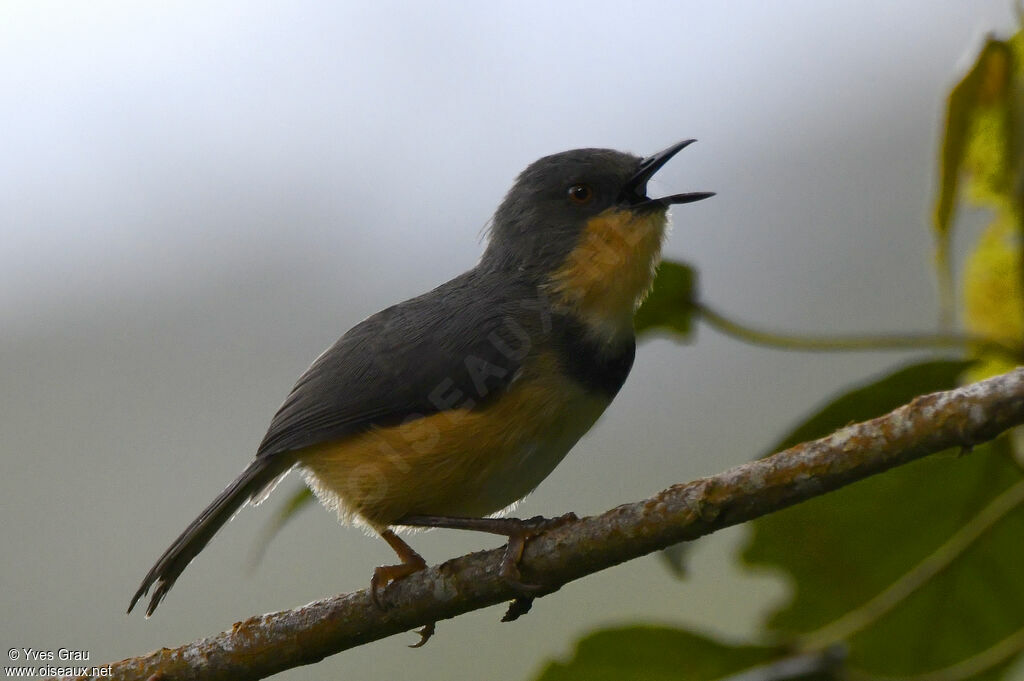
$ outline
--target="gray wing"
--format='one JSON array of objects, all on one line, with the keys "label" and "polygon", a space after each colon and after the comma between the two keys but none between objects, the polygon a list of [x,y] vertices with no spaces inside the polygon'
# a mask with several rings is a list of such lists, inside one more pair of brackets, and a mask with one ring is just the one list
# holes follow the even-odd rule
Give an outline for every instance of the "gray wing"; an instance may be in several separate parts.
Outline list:
[{"label": "gray wing", "polygon": [[552,332],[552,320],[532,286],[470,271],[429,293],[380,312],[351,329],[304,373],[274,418],[255,459],[238,478],[211,503],[168,548],[146,576],[130,602],[129,610],[156,585],[146,613],[151,614],[188,564],[242,505],[259,497],[294,461],[289,457],[276,455],[339,438],[376,425],[385,425],[451,408],[470,408],[487,403],[506,390],[542,334]]},{"label": "gray wing", "polygon": [[352,328],[316,360],[300,378],[273,419],[256,457],[266,457],[345,437],[376,425],[390,425],[447,409],[479,407],[502,393],[509,386],[539,335],[550,331],[550,323],[533,287],[498,281],[472,270],[426,294],[381,311]]}]

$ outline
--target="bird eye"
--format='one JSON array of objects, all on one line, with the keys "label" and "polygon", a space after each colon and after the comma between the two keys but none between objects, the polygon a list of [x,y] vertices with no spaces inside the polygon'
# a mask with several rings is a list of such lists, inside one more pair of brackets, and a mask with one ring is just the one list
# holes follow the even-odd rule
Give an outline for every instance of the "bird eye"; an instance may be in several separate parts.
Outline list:
[{"label": "bird eye", "polygon": [[589,202],[593,196],[593,192],[590,186],[585,184],[577,184],[568,188],[567,193],[570,201],[578,205],[583,205]]}]

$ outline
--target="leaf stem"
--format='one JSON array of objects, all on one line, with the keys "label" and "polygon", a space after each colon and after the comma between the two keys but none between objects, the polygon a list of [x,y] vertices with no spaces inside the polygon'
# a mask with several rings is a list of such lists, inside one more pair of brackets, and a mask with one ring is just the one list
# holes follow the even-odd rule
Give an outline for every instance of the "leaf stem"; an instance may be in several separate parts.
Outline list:
[{"label": "leaf stem", "polygon": [[1024,356],[1024,351],[1012,348],[992,340],[970,335],[950,333],[892,334],[842,336],[827,337],[777,333],[754,328],[728,318],[705,303],[693,301],[692,306],[709,325],[726,334],[753,344],[769,346],[785,350],[806,351],[870,351],[929,348],[952,348],[956,349],[983,348],[1019,360]]}]

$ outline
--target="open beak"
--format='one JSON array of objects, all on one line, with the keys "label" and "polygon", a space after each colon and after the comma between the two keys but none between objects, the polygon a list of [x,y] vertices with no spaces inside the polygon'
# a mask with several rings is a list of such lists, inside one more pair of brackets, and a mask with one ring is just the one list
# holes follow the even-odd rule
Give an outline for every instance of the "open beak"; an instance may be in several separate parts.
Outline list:
[{"label": "open beak", "polygon": [[647,193],[647,184],[651,177],[675,155],[696,140],[691,139],[680,142],[658,153],[643,159],[634,175],[627,181],[619,196],[619,202],[628,204],[629,208],[634,209],[644,207],[667,207],[673,204],[689,203],[705,199],[714,196],[714,192],[696,192],[677,194],[659,198],[648,198]]}]

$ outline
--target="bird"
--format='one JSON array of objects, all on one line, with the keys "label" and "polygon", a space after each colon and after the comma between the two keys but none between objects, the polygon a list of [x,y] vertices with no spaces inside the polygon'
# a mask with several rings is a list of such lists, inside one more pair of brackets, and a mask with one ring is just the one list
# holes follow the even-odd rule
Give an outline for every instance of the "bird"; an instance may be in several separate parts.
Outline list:
[{"label": "bird", "polygon": [[486,247],[476,266],[428,292],[382,310],[354,326],[308,366],[274,416],[252,462],[192,522],[156,561],[131,599],[128,612],[152,589],[145,616],[151,616],[183,571],[242,506],[260,503],[290,470],[299,469],[316,497],[343,522],[360,525],[387,541],[401,562],[375,568],[371,581],[373,600],[391,583],[425,568],[427,562],[396,532],[409,528],[436,527],[484,531],[509,537],[500,573],[526,595],[538,587],[521,581],[517,564],[528,539],[572,517],[519,519],[503,516],[545,479],[605,411],[630,373],[636,350],[633,315],[651,287],[667,231],[669,207],[712,197],[712,192],[691,192],[650,199],[646,185],[653,175],[693,140],[688,138],[646,158],[612,149],[584,148],[547,155],[522,170],[492,216]]}]

